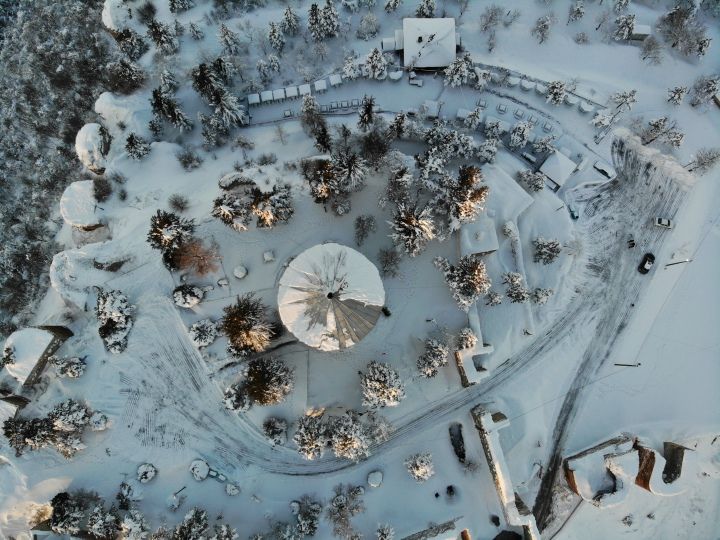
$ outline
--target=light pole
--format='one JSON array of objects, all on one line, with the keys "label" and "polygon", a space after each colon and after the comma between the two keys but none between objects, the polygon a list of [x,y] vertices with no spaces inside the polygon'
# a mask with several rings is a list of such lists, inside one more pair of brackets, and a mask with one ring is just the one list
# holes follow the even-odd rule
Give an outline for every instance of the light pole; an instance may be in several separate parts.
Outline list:
[{"label": "light pole", "polygon": [[687,259],[680,261],[666,264],[664,267],[666,269],[670,266],[692,262],[693,259]]}]

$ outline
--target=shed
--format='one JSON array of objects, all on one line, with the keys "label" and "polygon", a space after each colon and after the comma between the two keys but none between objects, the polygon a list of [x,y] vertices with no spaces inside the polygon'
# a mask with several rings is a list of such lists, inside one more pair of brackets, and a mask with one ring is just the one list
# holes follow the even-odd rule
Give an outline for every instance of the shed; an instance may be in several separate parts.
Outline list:
[{"label": "shed", "polygon": [[309,84],[303,84],[299,86],[299,93],[301,96],[310,95],[311,93],[311,88]]},{"label": "shed", "polygon": [[329,77],[329,81],[331,86],[334,87],[341,85],[343,80],[341,75],[337,74],[331,74]]},{"label": "shed", "polygon": [[576,169],[576,163],[564,154],[556,150],[550,154],[540,167],[539,171],[545,175],[555,186],[554,192],[561,188]]},{"label": "shed", "polygon": [[260,95],[257,93],[252,93],[247,96],[248,104],[250,106],[259,105],[260,103]]},{"label": "shed", "polygon": [[396,43],[395,37],[389,37],[381,39],[381,50],[384,52],[394,52],[398,50]]},{"label": "shed", "polygon": [[423,106],[426,112],[426,117],[429,119],[433,119],[438,118],[440,111],[441,106],[440,102],[432,100],[425,100]]},{"label": "shed", "polygon": [[276,101],[282,101],[286,98],[285,91],[282,87],[281,89],[277,89],[273,90],[273,100]]},{"label": "shed", "polygon": [[474,222],[463,224],[460,231],[461,254],[464,256],[471,254],[485,255],[498,250],[499,244],[494,220],[489,217],[485,214],[481,214]]},{"label": "shed", "polygon": [[327,89],[327,83],[324,78],[320,80],[316,81],[314,84],[314,88],[316,92],[321,93],[326,91]]},{"label": "shed", "polygon": [[636,40],[641,41],[643,40],[652,34],[652,30],[650,25],[642,24],[635,24],[633,28],[632,32],[630,36],[630,40]]},{"label": "shed", "polygon": [[267,91],[262,91],[260,95],[262,103],[269,103],[273,101],[273,92],[270,90],[265,90]]},{"label": "shed", "polygon": [[290,99],[294,99],[298,97],[298,90],[297,86],[291,86],[286,88],[285,89],[285,93],[287,98]]},{"label": "shed", "polygon": [[508,87],[513,87],[517,86],[520,82],[520,78],[515,76],[511,76],[507,78],[506,83]]},{"label": "shed", "polygon": [[581,101],[579,105],[579,110],[583,113],[587,113],[591,112],[595,109],[594,108],[591,104],[586,101]]},{"label": "shed", "polygon": [[403,23],[404,65],[420,68],[440,68],[448,66],[456,57],[457,36],[455,30],[455,18],[404,18]]},{"label": "shed", "polygon": [[522,79],[520,82],[520,86],[523,91],[528,91],[532,90],[535,86],[535,82],[526,79]]},{"label": "shed", "polygon": [[540,83],[536,83],[535,88],[537,94],[544,96],[547,94],[547,87],[544,85]]},{"label": "shed", "polygon": [[4,350],[11,349],[14,357],[13,362],[6,364],[0,373],[0,380],[2,384],[0,391],[4,398],[21,395],[23,390],[31,387],[37,383],[44,370],[48,359],[60,346],[63,342],[73,335],[69,329],[59,326],[41,326],[39,327],[30,327],[18,330],[11,334],[7,339],[4,346]]}]

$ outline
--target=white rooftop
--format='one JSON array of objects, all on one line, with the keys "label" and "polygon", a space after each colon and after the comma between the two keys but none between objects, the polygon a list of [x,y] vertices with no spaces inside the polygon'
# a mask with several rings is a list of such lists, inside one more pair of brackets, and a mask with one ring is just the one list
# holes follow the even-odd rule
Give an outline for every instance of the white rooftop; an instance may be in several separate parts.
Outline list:
[{"label": "white rooftop", "polygon": [[24,384],[39,359],[45,351],[52,341],[54,336],[48,331],[36,328],[24,328],[13,333],[8,337],[5,343],[5,347],[12,346],[14,353],[14,362],[6,365],[0,373],[5,372],[12,377],[17,380],[20,385]]},{"label": "white rooftop", "polygon": [[548,178],[561,187],[574,171],[576,167],[576,163],[562,153],[556,150],[547,158],[540,168],[540,172],[546,175]]},{"label": "white rooftop", "polygon": [[450,64],[456,57],[456,43],[455,18],[404,18],[403,22],[404,66],[414,65],[419,68],[444,67]]}]

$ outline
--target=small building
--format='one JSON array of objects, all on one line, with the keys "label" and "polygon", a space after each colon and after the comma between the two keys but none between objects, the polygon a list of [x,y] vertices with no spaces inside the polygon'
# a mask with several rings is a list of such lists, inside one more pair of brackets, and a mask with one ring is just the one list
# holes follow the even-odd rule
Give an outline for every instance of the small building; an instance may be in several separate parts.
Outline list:
[{"label": "small building", "polygon": [[60,326],[41,326],[37,327],[30,327],[15,331],[7,339],[4,346],[4,350],[12,353],[13,360],[4,366],[0,372],[0,399],[19,406],[23,406],[28,402],[27,391],[39,381],[49,358],[73,333],[67,328]]},{"label": "small building", "polygon": [[425,115],[427,119],[437,119],[439,116],[441,107],[441,103],[437,101],[433,100],[425,100],[423,104],[423,110],[425,111]]},{"label": "small building", "polygon": [[[456,31],[454,18],[404,18],[403,23],[402,36],[401,41],[402,45],[404,65],[416,68],[443,68],[449,65],[456,57],[457,47],[460,43],[460,38]],[[396,50],[398,50],[398,40],[396,35]]]},{"label": "small building", "polygon": [[629,39],[632,41],[642,41],[648,37],[652,34],[652,30],[650,25],[642,24],[635,24],[632,31]]},{"label": "small building", "polygon": [[576,169],[576,163],[563,153],[556,150],[549,155],[540,167],[539,171],[544,174],[553,186],[553,191],[559,190]]}]

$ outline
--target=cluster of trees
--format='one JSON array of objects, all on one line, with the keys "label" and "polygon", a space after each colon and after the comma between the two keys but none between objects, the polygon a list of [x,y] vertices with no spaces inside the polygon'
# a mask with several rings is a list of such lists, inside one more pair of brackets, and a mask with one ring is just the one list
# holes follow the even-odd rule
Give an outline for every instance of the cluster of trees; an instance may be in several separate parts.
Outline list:
[{"label": "cluster of trees", "polygon": [[124,351],[127,346],[128,336],[133,324],[132,314],[135,308],[129,304],[128,299],[120,290],[98,290],[95,312],[98,322],[98,332],[107,350],[115,355]]},{"label": "cluster of trees", "polygon": [[287,223],[294,214],[294,209],[290,185],[275,186],[269,191],[264,191],[254,185],[240,187],[224,193],[214,201],[212,215],[236,231],[246,231],[253,217],[255,218],[256,226],[260,228],[271,228],[280,223]]},{"label": "cluster of trees", "polygon": [[18,417],[7,419],[3,425],[3,434],[8,440],[10,447],[14,449],[19,457],[26,449],[35,450],[48,447],[52,447],[65,457],[69,459],[85,447],[82,441],[82,435],[87,427],[97,432],[106,429],[108,419],[103,413],[93,411],[85,404],[70,399],[55,406],[46,416],[29,419]]},{"label": "cluster of trees", "polygon": [[357,411],[349,410],[342,415],[329,417],[306,415],[298,419],[293,439],[301,455],[309,460],[316,459],[322,456],[328,446],[336,456],[354,461],[362,459],[369,455],[371,445],[386,439],[389,428],[385,420],[371,413],[367,413],[362,416]]},{"label": "cluster of trees", "polygon": [[424,351],[417,359],[417,367],[422,377],[429,378],[435,377],[438,373],[440,367],[447,365],[450,350],[447,344],[444,340],[433,338],[425,340]]},{"label": "cluster of trees", "polygon": [[193,220],[180,217],[175,213],[158,209],[155,215],[151,217],[150,228],[147,236],[147,240],[151,247],[160,251],[164,265],[170,270],[188,269],[201,276],[217,270],[219,258],[215,244],[208,247],[198,238],[194,236],[195,224]]}]

